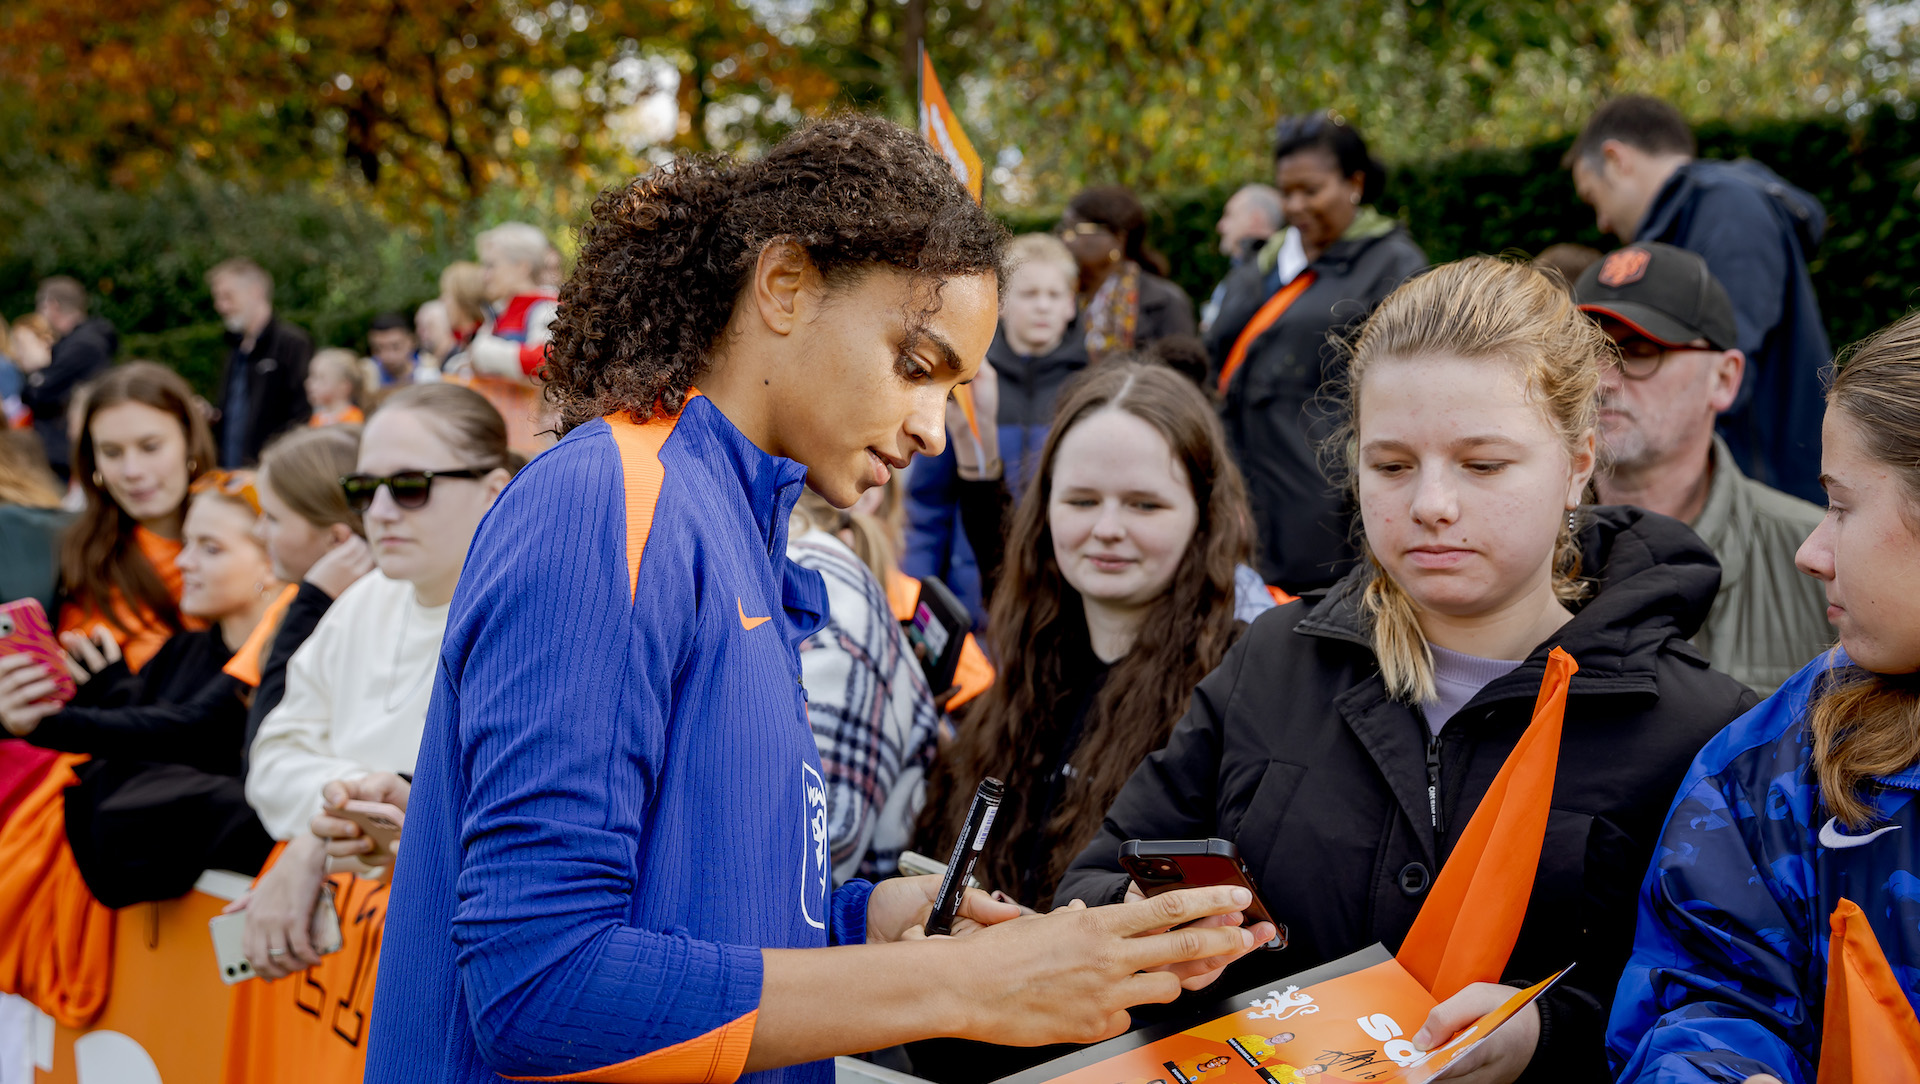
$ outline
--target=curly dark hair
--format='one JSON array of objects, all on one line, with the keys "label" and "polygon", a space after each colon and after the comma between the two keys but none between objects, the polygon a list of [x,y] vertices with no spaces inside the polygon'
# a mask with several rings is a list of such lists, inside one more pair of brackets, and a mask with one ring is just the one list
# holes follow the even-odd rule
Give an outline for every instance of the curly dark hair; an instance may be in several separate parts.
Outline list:
[{"label": "curly dark hair", "polygon": [[967,192],[935,149],[906,129],[879,118],[849,113],[818,121],[793,133],[758,161],[737,162],[722,156],[681,157],[598,197],[582,233],[575,270],[560,291],[548,359],[540,375],[560,410],[562,431],[607,414],[627,411],[639,419],[678,412],[705,367],[762,250],[784,240],[802,246],[831,289],[851,282],[879,264],[935,278],[991,272],[1000,278],[1007,233]]}]

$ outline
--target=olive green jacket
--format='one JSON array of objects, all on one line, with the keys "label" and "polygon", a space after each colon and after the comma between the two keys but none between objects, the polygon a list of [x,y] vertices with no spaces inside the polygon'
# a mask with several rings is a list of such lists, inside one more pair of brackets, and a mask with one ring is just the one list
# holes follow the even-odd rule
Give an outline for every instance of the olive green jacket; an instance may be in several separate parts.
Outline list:
[{"label": "olive green jacket", "polygon": [[1825,618],[1826,604],[1822,583],[1796,570],[1794,555],[1825,515],[1820,507],[1747,478],[1739,469],[1727,445],[1716,434],[1713,450],[1714,473],[1705,507],[1691,526],[1715,553],[1722,567],[1721,585],[1704,625],[1692,642],[1711,659],[1713,666],[1767,696],[1834,641],[1835,631]]}]

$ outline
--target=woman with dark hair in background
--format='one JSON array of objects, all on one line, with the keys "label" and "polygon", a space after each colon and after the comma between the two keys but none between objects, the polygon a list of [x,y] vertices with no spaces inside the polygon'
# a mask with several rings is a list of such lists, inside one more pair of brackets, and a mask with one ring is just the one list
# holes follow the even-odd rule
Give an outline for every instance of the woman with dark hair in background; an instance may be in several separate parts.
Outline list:
[{"label": "woman with dark hair in background", "polygon": [[1056,231],[1069,248],[1080,266],[1079,295],[1088,361],[1095,364],[1111,353],[1140,348],[1168,335],[1195,333],[1193,302],[1182,289],[1165,277],[1171,270],[1166,258],[1146,243],[1148,216],[1144,205],[1130,189],[1120,184],[1086,188],[1069,202]]},{"label": "woman with dark hair in background", "polygon": [[[976,874],[984,886],[1043,911],[1064,900],[1054,892],[1060,877],[1098,830],[1107,806],[1144,757],[1162,745],[1196,685],[1224,656],[1252,619],[1275,605],[1246,562],[1253,548],[1244,490],[1209,402],[1193,384],[1166,366],[1126,358],[1110,360],[1076,377],[1062,390],[1052,426],[1003,539],[1004,469],[989,426],[976,443],[963,417],[950,408],[948,425],[965,487],[962,502],[968,533],[992,587],[989,636],[1000,670],[995,683],[959,719],[957,736],[931,767],[917,841],[923,854],[946,855],[962,831],[977,780],[989,776],[1006,781],[992,846],[981,854]],[[995,1080],[1058,1053],[937,1040],[911,1048],[916,1073],[951,1084]],[[985,364],[973,384],[982,410],[995,398],[994,372]]]},{"label": "woman with dark hair in background", "polygon": [[151,362],[134,362],[112,370],[83,388],[73,453],[73,479],[86,501],[62,545],[59,630],[91,635],[96,624],[107,624],[129,666],[137,672],[172,635],[196,625],[179,612],[180,575],[174,564],[181,548],[181,525],[191,483],[216,466],[213,439],[188,384],[173,371]]},{"label": "woman with dark hair in background", "polygon": [[1251,260],[1234,269],[1226,279],[1220,312],[1206,337],[1228,437],[1246,477],[1260,545],[1259,566],[1267,581],[1295,593],[1331,585],[1355,562],[1349,502],[1323,472],[1316,448],[1332,425],[1311,408],[1324,383],[1341,374],[1341,355],[1332,339],[1362,321],[1388,293],[1428,262],[1402,226],[1375,209],[1386,174],[1358,133],[1340,118],[1327,114],[1282,118],[1276,129],[1275,169],[1288,224],[1299,232],[1305,262],[1285,258],[1283,229]]},{"label": "woman with dark hair in background", "polygon": [[[997,681],[964,718],[954,744],[931,771],[920,841],[925,854],[948,853],[980,776],[995,776],[1009,783],[996,824],[997,845],[983,855],[977,873],[983,884],[1036,908],[1048,909],[1058,879],[1096,830],[1107,805],[1140,760],[1162,743],[1192,691],[1252,619],[1275,603],[1248,571],[1255,594],[1242,599],[1241,569],[1253,548],[1242,482],[1204,395],[1176,373],[1157,364],[1115,359],[1076,378],[1065,389],[1027,492],[1003,529],[1002,465],[985,426],[977,445],[964,422],[949,427],[969,493],[962,503],[969,533],[992,587],[989,638],[1000,668]],[[989,377],[974,380],[981,400],[993,397]]]}]

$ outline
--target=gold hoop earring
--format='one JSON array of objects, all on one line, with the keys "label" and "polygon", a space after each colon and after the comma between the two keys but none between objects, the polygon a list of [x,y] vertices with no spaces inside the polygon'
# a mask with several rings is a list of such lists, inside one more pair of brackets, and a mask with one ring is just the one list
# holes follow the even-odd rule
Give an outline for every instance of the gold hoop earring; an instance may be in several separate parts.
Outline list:
[{"label": "gold hoop earring", "polygon": [[102,473],[96,470],[91,474],[91,480],[96,489],[105,489]]},{"label": "gold hoop earring", "polygon": [[1116,247],[1110,250],[1109,257],[1111,261],[1118,262],[1124,254],[1120,248]]},{"label": "gold hoop earring", "polygon": [[197,472],[197,460],[190,457],[187,462],[189,474],[192,475]]}]

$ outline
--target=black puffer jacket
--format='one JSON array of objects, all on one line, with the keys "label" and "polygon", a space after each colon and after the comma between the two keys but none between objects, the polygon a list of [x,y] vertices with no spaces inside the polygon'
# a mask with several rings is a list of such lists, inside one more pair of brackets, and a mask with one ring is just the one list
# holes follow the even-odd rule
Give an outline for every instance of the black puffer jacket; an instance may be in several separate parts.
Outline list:
[{"label": "black puffer jacket", "polygon": [[1436,832],[1427,806],[1429,731],[1417,707],[1388,698],[1367,635],[1355,573],[1322,600],[1304,599],[1263,615],[1196,691],[1188,716],[1121,790],[1101,831],[1057,889],[1056,900],[1118,901],[1127,886],[1116,857],[1123,840],[1221,837],[1234,841],[1274,915],[1290,928],[1290,947],[1238,962],[1215,986],[1214,997],[1307,969],[1380,941],[1397,950],[1448,852],[1529,722],[1550,649],[1563,646],[1582,667],[1572,681],[1550,819],[1532,899],[1506,978],[1524,986],[1573,961],[1580,967],[1543,1002],[1541,1043],[1524,1080],[1605,1081],[1604,1024],[1632,940],[1635,898],[1670,803],[1691,759],[1710,737],[1758,700],[1750,690],[1714,671],[1686,641],[1704,619],[1718,587],[1719,569],[1706,546],[1680,522],[1636,508],[1596,508],[1582,538],[1585,568],[1598,570],[1599,590],[1554,637],[1539,646],[1521,667],[1486,687],[1447,724],[1436,743],[1443,824]]},{"label": "black puffer jacket", "polygon": [[[1379,236],[1341,240],[1331,245],[1308,268],[1317,278],[1272,326],[1251,341],[1245,360],[1230,380],[1221,409],[1228,440],[1246,477],[1261,550],[1257,564],[1266,580],[1297,594],[1334,583],[1351,565],[1357,555],[1349,541],[1349,516],[1344,494],[1323,475],[1316,448],[1331,432],[1331,419],[1316,401],[1328,379],[1344,371],[1333,337],[1360,323],[1398,285],[1428,262],[1403,228],[1396,225]],[[1214,374],[1219,373],[1239,335],[1278,287],[1255,260],[1234,268],[1223,285],[1223,305],[1206,338]]]}]

